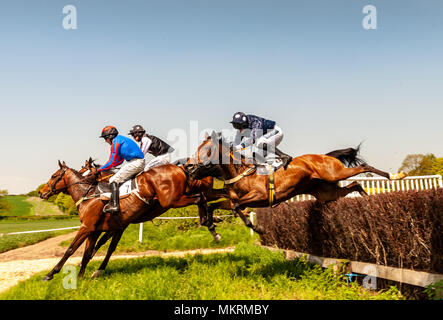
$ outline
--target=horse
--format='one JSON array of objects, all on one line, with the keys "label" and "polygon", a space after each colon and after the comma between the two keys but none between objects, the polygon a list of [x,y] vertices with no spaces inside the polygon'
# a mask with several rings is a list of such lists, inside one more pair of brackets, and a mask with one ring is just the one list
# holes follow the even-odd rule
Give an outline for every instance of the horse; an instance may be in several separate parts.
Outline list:
[{"label": "horse", "polygon": [[154,168],[136,177],[139,188],[139,193],[132,193],[127,197],[121,199],[120,205],[121,209],[118,218],[111,214],[105,214],[103,210],[105,203],[100,198],[91,196],[94,191],[93,185],[97,183],[96,175],[92,173],[85,176],[59,161],[59,168],[39,191],[39,196],[43,199],[47,199],[51,196],[63,192],[69,194],[77,204],[81,225],[73,240],[58,264],[43,278],[44,282],[53,279],[54,274],[59,272],[68,258],[77,250],[86,239],[86,246],[83,256],[78,277],[83,277],[87,265],[91,258],[96,243],[100,235],[104,232],[112,233],[112,240],[105,258],[98,270],[92,275],[97,278],[104,270],[124,231],[129,224],[139,223],[149,221],[162,214],[170,208],[178,208],[196,204],[200,210],[204,211],[201,215],[207,215],[207,205],[205,197],[201,194],[186,194],[186,174],[182,169],[174,165],[166,165]]},{"label": "horse", "polygon": [[[216,177],[224,180],[234,211],[239,214],[245,224],[259,234],[264,231],[260,228],[255,226],[240,211],[247,207],[252,207],[256,208],[272,206],[290,199],[299,194],[311,194],[320,202],[334,201],[352,192],[358,192],[363,196],[367,195],[363,188],[356,181],[345,187],[339,187],[338,182],[362,173],[371,172],[389,179],[401,179],[407,176],[403,172],[393,175],[370,166],[357,157],[358,150],[352,148],[334,151],[330,155],[310,154],[293,158],[287,168],[278,170],[273,173],[273,179],[267,175],[258,175],[255,166],[242,159],[240,153],[234,150],[232,145],[224,140],[220,133],[214,132],[210,135],[206,134],[205,141],[199,146],[197,151],[187,162],[184,167],[191,177],[199,179],[209,176]],[[345,167],[344,163],[357,164],[353,167]]]},{"label": "horse", "polygon": [[[231,202],[227,200],[228,194],[222,189],[213,189],[213,177],[208,177],[201,180],[197,180],[189,179],[187,182],[187,186],[186,193],[189,194],[200,192],[204,194],[207,202],[209,202],[224,199],[223,201],[208,203],[207,216],[203,215],[204,211],[199,209],[200,221],[201,226],[207,226],[213,236],[215,241],[219,242],[221,238],[219,234],[215,232],[215,226],[214,222],[216,222],[213,216],[213,212],[217,209],[232,210]],[[88,158],[90,159],[85,161],[85,165],[78,171],[82,175],[86,174],[88,175],[93,174],[97,175],[97,180],[105,182],[112,176],[112,172],[104,171],[97,172],[97,170],[100,166],[94,163],[93,158]],[[92,258],[96,253],[109,239],[113,237],[113,232],[106,232],[98,241],[92,253]]]}]

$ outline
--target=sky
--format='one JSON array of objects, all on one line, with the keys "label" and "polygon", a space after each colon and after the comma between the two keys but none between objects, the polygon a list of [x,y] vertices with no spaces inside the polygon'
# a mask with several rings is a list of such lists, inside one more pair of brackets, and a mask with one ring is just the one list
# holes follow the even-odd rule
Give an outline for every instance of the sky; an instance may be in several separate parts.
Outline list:
[{"label": "sky", "polygon": [[[180,144],[181,153],[192,155],[197,144],[191,128],[220,130],[229,129],[233,114],[239,111],[275,120],[286,134],[280,148],[293,156],[311,153],[326,153],[332,150],[356,146],[363,141],[361,155],[371,166],[395,173],[408,153],[431,153],[443,157],[443,5],[443,1],[377,0],[364,1],[354,0],[321,1],[317,0],[174,0],[116,1],[84,0],[30,1],[16,0],[0,2],[0,135],[2,139],[0,163],[0,189],[7,189],[12,194],[27,193],[48,180],[58,168],[57,160],[64,160],[68,166],[78,169],[89,156],[104,164],[109,156],[109,146],[99,136],[104,125],[115,125],[125,136],[134,124],[141,124],[151,133],[173,144],[177,132],[186,132],[190,141]],[[375,6],[377,15],[377,28],[366,30],[362,24],[365,5]],[[65,5],[75,5],[77,16],[77,29],[66,30],[63,25]]]}]

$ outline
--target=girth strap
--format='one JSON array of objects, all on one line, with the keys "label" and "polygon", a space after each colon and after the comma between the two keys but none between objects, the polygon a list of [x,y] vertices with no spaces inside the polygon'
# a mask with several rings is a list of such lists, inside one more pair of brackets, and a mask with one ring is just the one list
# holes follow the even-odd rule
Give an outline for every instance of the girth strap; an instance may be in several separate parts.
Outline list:
[{"label": "girth strap", "polygon": [[269,205],[271,206],[274,204],[275,200],[275,188],[274,175],[274,171],[271,165],[268,166],[269,174]]}]

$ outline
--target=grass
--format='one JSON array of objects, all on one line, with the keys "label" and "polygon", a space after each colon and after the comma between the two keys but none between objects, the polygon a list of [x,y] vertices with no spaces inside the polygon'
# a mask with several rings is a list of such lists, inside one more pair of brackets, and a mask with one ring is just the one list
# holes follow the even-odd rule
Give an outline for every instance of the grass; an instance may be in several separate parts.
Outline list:
[{"label": "grass", "polygon": [[[257,235],[251,236],[249,230],[239,218],[229,218],[225,221],[217,224],[217,231],[222,237],[220,242],[216,243],[206,227],[200,227],[197,220],[157,220],[153,222],[145,222],[143,225],[143,240],[141,244],[138,240],[139,238],[139,225],[130,225],[125,232],[122,237],[117,248],[116,252],[141,252],[149,250],[167,251],[188,250],[204,248],[222,248],[232,246],[242,242],[251,243],[258,239]],[[72,242],[70,241],[65,241],[60,244],[66,247]],[[108,246],[106,244],[99,252],[104,253]]]},{"label": "grass", "polygon": [[34,215],[38,216],[45,215],[43,216],[52,215],[66,215],[66,213],[62,212],[55,204],[41,199],[36,197],[30,197],[26,199],[32,206],[30,211],[30,215]]},{"label": "grass", "polygon": [[4,196],[2,199],[8,203],[9,203],[10,207],[6,210],[0,210],[0,215],[17,216],[23,216],[30,215],[31,213],[32,204],[27,201],[27,197],[25,196],[7,195],[9,196]]},{"label": "grass", "polygon": [[[282,252],[272,252],[249,243],[238,245],[234,253],[223,254],[188,256],[181,258],[167,258],[153,257],[111,261],[102,278],[92,280],[88,277],[98,267],[99,262],[90,263],[85,279],[72,282],[66,280],[69,275],[63,273],[57,274],[51,282],[42,282],[43,272],[0,294],[0,299],[8,300],[12,299],[77,300],[115,300],[138,299],[159,300],[174,299],[191,300],[240,300],[244,299],[257,300],[265,299],[286,300],[306,300],[334,300],[381,299],[393,300],[404,299],[395,287],[383,292],[374,292],[365,290],[354,282],[348,287],[342,276],[334,276],[331,269],[324,270],[303,260],[286,261]],[[65,289],[62,283],[74,285],[74,289]]]},{"label": "grass", "polygon": [[[70,219],[45,219],[33,221],[34,220],[6,219],[0,220],[0,234],[15,232],[37,230],[41,230],[59,228],[76,226],[81,225],[77,216]],[[76,230],[65,230],[61,231],[56,231],[37,233],[14,235],[4,235],[0,237],[0,253],[33,244],[47,239],[52,237],[71,232]]]}]

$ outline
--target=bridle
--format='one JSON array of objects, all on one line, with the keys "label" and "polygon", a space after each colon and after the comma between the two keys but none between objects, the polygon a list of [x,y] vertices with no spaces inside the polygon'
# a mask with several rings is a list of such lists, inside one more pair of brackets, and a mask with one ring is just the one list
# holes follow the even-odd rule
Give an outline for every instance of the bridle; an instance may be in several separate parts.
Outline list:
[{"label": "bridle", "polygon": [[92,186],[94,185],[95,181],[91,183],[92,182],[86,182],[85,180],[89,179],[89,177],[85,177],[85,178],[81,180],[67,185],[62,188],[57,189],[56,186],[63,178],[68,168],[66,166],[61,173],[57,178],[56,180],[50,187],[51,192],[53,195],[74,185],[81,184],[85,184],[89,185],[89,187],[85,195],[90,191]]}]

